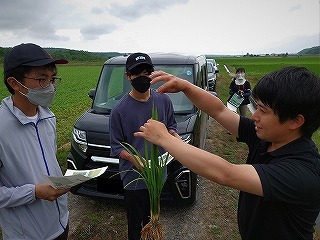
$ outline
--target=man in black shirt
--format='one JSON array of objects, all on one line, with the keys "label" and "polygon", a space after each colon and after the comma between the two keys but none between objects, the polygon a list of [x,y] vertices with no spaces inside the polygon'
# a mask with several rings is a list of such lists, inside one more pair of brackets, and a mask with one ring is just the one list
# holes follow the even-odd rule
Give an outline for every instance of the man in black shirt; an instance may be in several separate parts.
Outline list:
[{"label": "man in black shirt", "polygon": [[218,156],[184,143],[171,136],[161,122],[150,119],[134,135],[138,137],[143,137],[149,141],[162,147],[183,164],[193,171],[217,183],[240,190],[238,213],[238,221],[240,234],[243,239],[282,239],[313,239],[314,225],[320,210],[320,156],[311,136],[320,126],[320,78],[303,67],[287,67],[268,74],[257,83],[252,92],[252,103],[256,106],[256,110],[250,119],[242,117],[225,107],[223,103],[216,97],[184,80],[161,71],[151,74],[152,84],[161,81],[167,82],[158,88],[158,92],[177,92],[181,91],[198,107],[214,118],[240,141],[244,142],[250,147],[246,164],[232,164]]}]

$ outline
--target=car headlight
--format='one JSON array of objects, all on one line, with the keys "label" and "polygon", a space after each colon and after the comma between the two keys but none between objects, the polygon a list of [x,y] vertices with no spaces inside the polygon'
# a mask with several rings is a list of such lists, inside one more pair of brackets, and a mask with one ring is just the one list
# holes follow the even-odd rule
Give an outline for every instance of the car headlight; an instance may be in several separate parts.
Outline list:
[{"label": "car headlight", "polygon": [[78,148],[81,151],[85,153],[87,151],[88,145],[87,147],[86,133],[85,131],[77,129],[78,128],[73,128],[72,134],[74,146]]},{"label": "car headlight", "polygon": [[189,144],[192,140],[192,133],[187,133],[189,134],[184,134],[180,135],[181,139],[185,142]]}]

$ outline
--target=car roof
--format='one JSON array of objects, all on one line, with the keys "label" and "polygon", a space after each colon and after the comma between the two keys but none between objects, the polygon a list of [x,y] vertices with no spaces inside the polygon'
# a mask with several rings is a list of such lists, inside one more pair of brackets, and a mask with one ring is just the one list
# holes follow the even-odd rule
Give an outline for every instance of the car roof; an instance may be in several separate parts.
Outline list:
[{"label": "car roof", "polygon": [[[206,59],[204,55],[193,55],[189,54],[171,53],[150,53],[149,56],[151,57],[153,64],[157,65],[166,64],[194,64],[200,62],[207,60]],[[126,63],[126,60],[129,55],[120,55],[122,56],[117,56],[109,59],[103,64],[113,64],[118,65],[116,64],[121,64],[121,65]]]}]

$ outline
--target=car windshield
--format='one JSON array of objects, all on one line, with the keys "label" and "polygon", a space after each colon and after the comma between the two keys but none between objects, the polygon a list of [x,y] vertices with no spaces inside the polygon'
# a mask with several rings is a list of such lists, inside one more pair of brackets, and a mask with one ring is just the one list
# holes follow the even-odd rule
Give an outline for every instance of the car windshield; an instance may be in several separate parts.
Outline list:
[{"label": "car windshield", "polygon": [[[132,87],[130,83],[125,76],[125,69],[124,65],[104,65],[100,77],[95,95],[94,101],[92,107],[95,111],[100,112],[109,112],[126,93],[130,91]],[[195,82],[194,78],[197,76],[194,76],[193,65],[155,65],[155,70],[162,70],[171,74],[179,77],[193,83]],[[182,113],[184,114],[193,112],[194,106],[190,100],[181,92],[172,94],[168,92],[168,94],[173,104],[174,110],[176,114]],[[163,83],[157,83],[153,85],[152,84],[151,88],[156,89]]]}]

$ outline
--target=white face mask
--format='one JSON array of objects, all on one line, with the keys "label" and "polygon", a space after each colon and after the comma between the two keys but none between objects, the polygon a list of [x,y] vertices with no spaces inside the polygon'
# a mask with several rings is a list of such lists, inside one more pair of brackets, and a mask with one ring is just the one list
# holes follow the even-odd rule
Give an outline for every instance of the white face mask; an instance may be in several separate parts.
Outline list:
[{"label": "white face mask", "polygon": [[246,79],[244,78],[245,76],[244,72],[243,74],[238,74],[237,73],[236,78],[240,80],[241,79]]},{"label": "white face mask", "polygon": [[27,97],[30,102],[36,105],[40,105],[41,106],[46,107],[50,106],[53,101],[55,94],[56,90],[54,85],[53,84],[49,84],[47,87],[43,88],[29,88],[23,85],[23,84],[16,80],[19,84],[28,90],[28,92],[29,93],[25,94],[19,91],[19,93]]},{"label": "white face mask", "polygon": [[243,85],[245,83],[246,79],[244,78],[245,74],[244,73],[242,74],[238,73],[240,74],[236,74],[236,78],[235,81],[236,85]]}]

